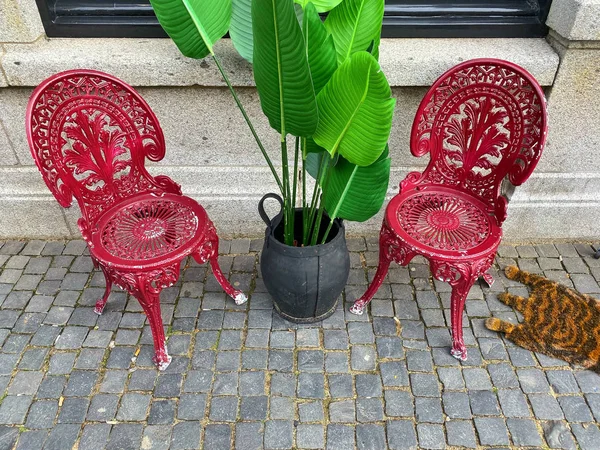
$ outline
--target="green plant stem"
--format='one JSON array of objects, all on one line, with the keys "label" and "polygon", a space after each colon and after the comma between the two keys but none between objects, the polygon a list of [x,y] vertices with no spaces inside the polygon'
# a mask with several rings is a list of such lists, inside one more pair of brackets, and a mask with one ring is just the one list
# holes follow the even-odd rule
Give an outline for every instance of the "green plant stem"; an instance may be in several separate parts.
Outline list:
[{"label": "green plant stem", "polygon": [[299,154],[300,138],[296,136],[295,141],[294,166],[293,169],[294,177],[292,195],[292,206],[295,211],[296,199],[298,183],[298,168]]},{"label": "green plant stem", "polygon": [[308,245],[311,239],[311,233],[313,229],[314,216],[316,209],[317,201],[319,197],[320,193],[320,185],[319,181],[321,177],[324,165],[325,153],[322,156],[314,186],[309,211],[309,216],[307,222],[305,233],[303,236],[303,245]]},{"label": "green plant stem", "polygon": [[301,174],[302,178],[302,214],[303,222],[302,245],[305,245],[306,235],[308,227],[308,210],[306,202],[306,171],[304,161],[305,163],[305,156],[306,138],[302,138],[301,142],[302,162],[302,170]]},{"label": "green plant stem", "polygon": [[330,216],[330,221],[323,238],[321,244],[325,244],[326,240],[341,206],[349,190],[350,186],[357,171],[358,167],[359,166],[355,166],[352,173],[347,182],[343,192],[338,200],[334,209]]},{"label": "green plant stem", "polygon": [[281,192],[282,196],[285,196],[284,189],[281,180],[276,171],[271,160],[264,147],[253,126],[230,81],[215,54],[211,54],[212,57],[232,95],[249,128],[255,139],[257,144],[263,155]]},{"label": "green plant stem", "polygon": [[281,144],[282,166],[283,179],[284,199],[284,243],[289,246],[293,246],[294,228],[294,222],[292,213],[293,209],[291,205],[290,185],[289,176],[289,169],[287,145],[286,135],[281,135]]},{"label": "green plant stem", "polygon": [[[322,162],[322,166],[324,163],[324,168],[319,181],[319,185],[321,185],[322,192],[318,211],[316,219],[314,224],[312,237],[310,245],[316,245],[318,238],[321,223],[324,211],[324,204],[323,197],[326,191],[329,180],[329,169],[333,164],[333,158],[329,157],[327,163]],[[324,154],[324,158],[328,156],[327,154]]]}]

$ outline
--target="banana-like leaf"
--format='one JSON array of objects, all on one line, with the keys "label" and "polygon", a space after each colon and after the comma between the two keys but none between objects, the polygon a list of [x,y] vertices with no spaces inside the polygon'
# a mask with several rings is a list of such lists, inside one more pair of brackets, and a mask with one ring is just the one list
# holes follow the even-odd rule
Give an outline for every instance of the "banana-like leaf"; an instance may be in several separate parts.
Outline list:
[{"label": "banana-like leaf", "polygon": [[309,138],[304,138],[306,139],[305,144],[303,150],[303,159],[307,159],[305,158],[310,154],[321,154],[321,153],[325,152],[325,149],[316,144],[313,138],[311,137],[307,137]]},{"label": "banana-like leaf", "polygon": [[327,83],[337,68],[336,56],[336,52],[332,36],[327,31],[313,3],[308,3],[304,10],[302,28],[307,47],[308,62],[310,67],[315,94],[318,94]]},{"label": "banana-like leaf", "polygon": [[262,110],[268,118],[271,126],[283,135],[289,133],[297,136],[309,136],[313,134],[318,122],[317,106],[307,58],[304,39],[295,13],[293,0],[252,0],[252,17],[254,40],[254,51],[253,55],[254,77],[260,98]]},{"label": "banana-like leaf", "polygon": [[[376,162],[366,167],[356,166],[340,156],[336,165],[331,168],[327,188],[323,195],[325,208],[329,214],[334,214],[337,207],[336,217],[348,220],[362,222],[369,219],[381,209],[388,189],[391,163],[387,147]],[[346,190],[342,203],[338,204],[345,190]]]},{"label": "banana-like leaf", "polygon": [[231,21],[229,31],[230,37],[234,46],[240,55],[249,62],[252,63],[253,51],[253,38],[252,31],[251,8],[252,0],[232,0],[232,10]]},{"label": "banana-like leaf", "polygon": [[331,10],[343,1],[341,0],[293,0],[300,5],[305,9],[309,3],[313,3],[318,12],[326,12]]},{"label": "banana-like leaf", "polygon": [[360,52],[355,54],[337,69],[333,76],[317,97],[319,112],[319,122],[313,138],[318,145],[324,148],[332,155],[338,153],[354,164],[361,166],[368,166],[377,160],[384,150],[390,134],[395,101],[391,96],[391,90],[385,76],[373,56],[366,52]]},{"label": "banana-like leaf", "polygon": [[341,64],[355,52],[367,50],[373,41],[380,33],[384,10],[384,0],[344,0],[340,5],[330,12],[325,22],[326,27],[333,37],[338,55],[338,63]]},{"label": "banana-like leaf", "polygon": [[160,23],[163,28],[175,43],[183,55],[192,58],[201,59],[212,53],[213,44],[226,34],[229,27],[231,16],[231,0],[151,0],[151,4]]}]

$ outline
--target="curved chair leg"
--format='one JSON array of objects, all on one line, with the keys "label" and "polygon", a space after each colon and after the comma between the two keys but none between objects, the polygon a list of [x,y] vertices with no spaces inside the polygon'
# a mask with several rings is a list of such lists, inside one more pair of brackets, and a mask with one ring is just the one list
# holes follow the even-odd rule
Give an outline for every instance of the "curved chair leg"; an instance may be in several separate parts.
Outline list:
[{"label": "curved chair leg", "polygon": [[103,266],[100,266],[105,278],[105,290],[104,294],[102,298],[98,300],[95,306],[94,311],[96,314],[101,315],[105,307],[109,297],[111,290],[112,284],[112,280],[109,274],[108,269]]},{"label": "curved chair leg", "polygon": [[220,285],[223,289],[235,302],[238,305],[244,304],[249,298],[241,291],[234,288],[223,274],[223,273],[218,263],[218,254],[219,240],[214,226],[210,226],[207,232],[206,240],[197,251],[192,254],[193,258],[200,264],[202,264],[209,261],[214,275]]},{"label": "curved chair leg", "polygon": [[467,360],[467,350],[463,338],[463,314],[465,302],[468,294],[475,280],[461,278],[458,282],[452,284],[451,303],[452,348],[450,353],[456,358],[463,361]]},{"label": "curved chair leg", "polygon": [[145,280],[148,286],[139,292],[134,293],[147,316],[150,326],[154,343],[155,355],[152,360],[156,365],[159,371],[163,371],[168,367],[172,359],[168,354],[166,346],[166,342],[161,313],[159,292],[153,292],[156,290],[150,287],[151,280]]},{"label": "curved chair leg", "polygon": [[494,283],[494,278],[489,272],[485,272],[482,276],[482,277],[488,286],[488,287],[492,287],[492,286]]},{"label": "curved chair leg", "polygon": [[248,299],[246,295],[241,291],[234,288],[223,274],[221,269],[218,263],[218,257],[216,254],[209,259],[209,260],[213,273],[217,281],[223,289],[235,302],[238,305],[244,304]]},{"label": "curved chair leg", "polygon": [[367,290],[350,308],[350,312],[359,315],[363,314],[366,307],[381,285],[389,269],[390,262],[394,261],[402,265],[406,265],[413,258],[414,254],[398,237],[397,235],[384,221],[380,232],[379,245],[379,261],[377,271],[372,281]]},{"label": "curved chair leg", "polygon": [[362,315],[366,307],[374,295],[380,287],[384,279],[388,272],[389,268],[391,262],[380,249],[380,255],[378,267],[375,275],[366,292],[357,300],[354,303],[350,308],[350,312],[358,315]]}]

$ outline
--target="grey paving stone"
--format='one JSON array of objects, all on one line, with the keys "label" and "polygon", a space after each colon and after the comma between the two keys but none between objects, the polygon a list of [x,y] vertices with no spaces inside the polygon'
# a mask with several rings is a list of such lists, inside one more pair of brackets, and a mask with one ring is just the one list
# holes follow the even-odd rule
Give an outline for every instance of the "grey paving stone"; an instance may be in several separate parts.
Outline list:
[{"label": "grey paving stone", "polygon": [[269,310],[257,310],[250,310],[248,314],[248,328],[271,328],[272,320],[272,312]]},{"label": "grey paving stone", "polygon": [[159,375],[157,379],[156,384],[154,391],[154,397],[176,397],[180,394],[182,386],[183,379],[182,374],[178,373],[165,373]]},{"label": "grey paving stone", "polygon": [[406,357],[408,370],[412,372],[433,372],[433,363],[431,353],[427,351],[406,351]]},{"label": "grey paving stone", "polygon": [[132,449],[139,448],[142,440],[143,426],[142,424],[116,424],[112,428],[107,446],[107,450],[114,450],[130,448]]},{"label": "grey paving stone", "polygon": [[267,348],[268,346],[270,333],[269,330],[263,329],[248,329],[245,342],[245,346],[249,348]]},{"label": "grey paving stone", "polygon": [[270,420],[265,423],[264,444],[265,449],[290,449],[293,445],[293,423],[290,421]]},{"label": "grey paving stone", "polygon": [[571,428],[577,440],[579,447],[583,450],[590,450],[598,448],[598,443],[600,439],[600,430],[597,424],[572,424]]},{"label": "grey paving stone", "polygon": [[298,377],[298,388],[297,392],[299,398],[306,398],[321,399],[325,397],[324,386],[324,375],[319,373],[300,373]]},{"label": "grey paving stone", "polygon": [[353,423],[356,421],[355,416],[355,404],[353,400],[344,400],[340,401],[332,401],[329,405],[329,421],[333,423]]},{"label": "grey paving stone", "polygon": [[466,383],[467,389],[472,390],[491,390],[492,388],[491,382],[488,374],[485,369],[477,368],[464,368],[463,371],[463,375]]},{"label": "grey paving stone", "polygon": [[150,450],[168,450],[172,430],[170,426],[162,425],[149,425],[144,430],[142,438],[142,448]]},{"label": "grey paving stone", "polygon": [[275,373],[271,375],[270,395],[278,395],[287,396],[291,397],[295,395],[296,390],[296,386],[297,380],[295,375],[291,373]]},{"label": "grey paving stone", "polygon": [[44,445],[44,450],[62,450],[72,448],[75,443],[82,425],[76,424],[57,424],[50,433]]},{"label": "grey paving stone", "polygon": [[242,353],[242,369],[267,369],[267,362],[269,354],[267,350],[244,350]]},{"label": "grey paving stone", "polygon": [[[201,426],[198,422],[181,422],[176,424],[173,428],[171,440],[171,450],[191,450],[199,448],[201,444],[200,442]],[[228,439],[230,435],[230,430],[228,425],[207,425],[207,438],[209,439],[208,443],[212,445],[213,444],[229,443]],[[225,427],[221,429],[214,429],[214,427]]]},{"label": "grey paving stone", "polygon": [[329,392],[332,398],[350,398],[354,397],[354,391],[353,386],[352,375],[348,374],[337,374],[333,375],[327,375]]},{"label": "grey paving stone", "polygon": [[240,419],[250,421],[264,421],[267,417],[267,409],[268,397],[263,395],[264,396],[241,397],[240,410]]},{"label": "grey paving stone", "polygon": [[518,347],[508,347],[507,350],[509,354],[510,359],[512,363],[515,367],[528,367],[535,366],[536,364],[533,354],[529,351]]},{"label": "grey paving stone", "polygon": [[239,393],[241,396],[264,395],[265,393],[265,372],[241,372],[239,380]]},{"label": "grey paving stone", "polygon": [[66,398],[63,403],[58,418],[58,423],[83,423],[85,419],[90,402],[88,398]]},{"label": "grey paving stone", "polygon": [[43,372],[38,372],[22,371],[16,373],[7,391],[7,395],[34,395],[37,391],[44,375]]},{"label": "grey paving stone", "polygon": [[269,370],[272,370],[284,372],[289,372],[293,370],[293,352],[288,350],[269,350],[269,361],[268,366]]},{"label": "grey paving stone", "polygon": [[515,373],[511,366],[508,364],[501,363],[499,364],[490,364],[486,367],[492,379],[493,387],[500,388],[519,388],[519,382]]},{"label": "grey paving stone", "polygon": [[296,430],[296,447],[302,449],[321,449],[325,447],[324,430],[322,425],[312,424],[299,424]]},{"label": "grey paving stone", "polygon": [[584,398],[580,396],[562,396],[557,398],[558,401],[565,415],[566,420],[569,422],[589,422],[593,421],[592,414]]},{"label": "grey paving stone", "polygon": [[356,386],[356,390],[359,397],[382,397],[382,384],[380,376],[375,374],[357,374],[355,380]]},{"label": "grey paving stone", "polygon": [[25,351],[19,363],[18,368],[22,370],[41,370],[47,358],[49,352],[49,348],[32,348]]},{"label": "grey paving stone", "polygon": [[534,412],[536,418],[543,420],[560,420],[565,418],[556,398],[546,394],[530,394],[528,397]]},{"label": "grey paving stone", "polygon": [[472,423],[470,421],[460,420],[451,420],[446,423],[447,440],[449,445],[452,446],[472,448],[477,448],[477,443],[476,438]]},{"label": "grey paving stone", "polygon": [[297,352],[298,370],[302,372],[324,372],[324,355],[323,351],[319,350],[300,350]]},{"label": "grey paving stone", "polygon": [[561,394],[578,393],[580,390],[576,380],[571,371],[565,370],[552,370],[545,373],[548,380],[553,390],[556,394]]},{"label": "grey paving stone", "polygon": [[347,353],[337,352],[326,352],[325,355],[325,371],[328,373],[344,373],[349,372],[349,359]]},{"label": "grey paving stone", "polygon": [[120,398],[116,395],[110,394],[98,394],[93,397],[86,417],[88,421],[98,421],[105,422],[113,419],[115,416]]},{"label": "grey paving stone", "polygon": [[575,441],[571,432],[564,422],[558,421],[549,421],[545,422],[540,422],[544,433],[545,439],[550,448],[556,448],[573,450],[577,448]]},{"label": "grey paving stone", "polygon": [[385,448],[386,446],[386,437],[383,425],[375,424],[358,424],[356,427],[356,440],[357,448],[362,450],[367,449],[373,450]]},{"label": "grey paving stone", "polygon": [[328,450],[333,450],[345,448],[355,448],[355,432],[354,427],[342,424],[330,424],[327,426],[326,441]]},{"label": "grey paving stone", "polygon": [[271,397],[270,402],[269,414],[271,419],[292,420],[294,419],[294,404],[291,398],[285,397]]},{"label": "grey paving stone", "polygon": [[175,413],[176,405],[175,400],[167,399],[165,400],[155,400],[152,402],[147,422],[150,425],[169,424],[173,423],[175,417]]},{"label": "grey paving stone", "polygon": [[472,414],[476,416],[492,416],[500,414],[500,410],[496,396],[493,391],[485,391],[481,390],[479,391],[470,391],[469,394]]},{"label": "grey paving stone", "polygon": [[585,397],[592,412],[597,422],[600,422],[600,394],[586,394]]},{"label": "grey paving stone", "polygon": [[437,378],[433,375],[429,374],[411,373],[410,376],[410,382],[413,394],[416,396],[435,397],[440,397],[440,392]]},{"label": "grey paving stone", "polygon": [[347,350],[349,347],[349,342],[348,333],[344,330],[335,330],[323,330],[324,341],[324,345],[325,349],[332,350]]},{"label": "grey paving stone", "polygon": [[356,416],[358,422],[373,422],[382,421],[384,418],[384,412],[382,400],[378,398],[358,398],[356,401]]},{"label": "grey paving stone", "polygon": [[184,392],[207,392],[210,390],[213,378],[213,372],[204,370],[201,371],[193,370],[188,372],[183,389]]},{"label": "grey paving stone", "polygon": [[385,411],[387,416],[392,417],[414,417],[413,397],[407,391],[386,390],[384,394],[385,402]]},{"label": "grey paving stone", "polygon": [[428,328],[426,331],[427,341],[431,347],[441,347],[448,348],[451,344],[451,340],[450,331],[446,328]]},{"label": "grey paving stone", "polygon": [[100,392],[109,393],[122,393],[124,390],[128,375],[127,371],[121,370],[107,370],[104,375],[102,383],[100,387]]},{"label": "grey paving stone", "polygon": [[263,431],[261,423],[256,423],[238,422],[235,427],[235,432],[236,436],[235,441],[235,450],[259,450],[263,448]]},{"label": "grey paving stone", "polygon": [[503,445],[509,445],[509,438],[507,428],[503,418],[481,418],[475,418],[474,421],[479,437],[480,443],[483,445],[492,445],[496,446]]},{"label": "grey paving stone", "polygon": [[117,420],[128,421],[142,421],[146,419],[151,398],[151,395],[136,393],[127,393],[123,395],[119,409],[117,413]]},{"label": "grey paving stone", "polygon": [[41,383],[37,393],[37,398],[45,398],[58,399],[61,395],[63,391],[64,387],[66,383],[66,376],[47,376]]},{"label": "grey paving stone", "polygon": [[347,326],[348,330],[348,334],[351,344],[371,344],[375,342],[375,337],[372,324],[368,322],[350,322]]},{"label": "grey paving stone", "polygon": [[75,369],[93,369],[98,370],[102,364],[105,354],[105,349],[97,348],[83,348],[75,364]]},{"label": "grey paving stone", "polygon": [[402,341],[399,337],[378,336],[376,339],[376,345],[377,353],[379,358],[392,358],[399,359],[404,357],[404,353],[402,345]]},{"label": "grey paving stone", "polygon": [[418,423],[424,422],[431,423],[443,423],[444,419],[440,399],[436,398],[429,398],[417,397],[415,400],[415,415]]},{"label": "grey paving stone", "polygon": [[270,348],[287,349],[293,349],[295,345],[295,335],[294,331],[273,331],[270,336]]},{"label": "grey paving stone", "polygon": [[528,446],[531,447],[543,447],[543,442],[534,421],[530,419],[507,419],[507,423],[514,445],[518,447]]},{"label": "grey paving stone", "polygon": [[179,399],[177,414],[178,419],[183,420],[201,420],[204,418],[205,414],[207,399],[206,394],[182,394]]},{"label": "grey paving stone", "polygon": [[22,424],[24,421],[28,410],[32,401],[32,396],[28,395],[18,396],[9,395],[4,398],[0,407],[0,424]]},{"label": "grey paving stone", "polygon": [[209,416],[210,420],[220,422],[235,422],[237,415],[238,401],[237,397],[229,396],[218,396],[212,398]]},{"label": "grey paving stone", "polygon": [[[422,322],[418,321],[402,320],[402,338],[407,339],[425,339],[425,334],[424,325]],[[431,341],[430,344],[431,346],[435,346]]]},{"label": "grey paving stone", "polygon": [[98,424],[86,424],[83,430],[79,443],[81,449],[100,450],[104,449],[109,437],[112,425],[104,423],[100,423]]},{"label": "grey paving stone", "polygon": [[351,349],[351,366],[352,370],[365,371],[374,370],[376,365],[376,354],[374,348],[369,346],[357,345],[353,345]]},{"label": "grey paving stone", "polygon": [[58,402],[53,400],[38,400],[31,405],[25,426],[29,429],[48,429],[52,428],[55,420],[58,409]]},{"label": "grey paving stone", "polygon": [[457,368],[445,367],[438,367],[437,370],[438,376],[443,386],[444,390],[461,390],[465,388],[465,385],[461,369]]},{"label": "grey paving stone", "polygon": [[587,393],[600,393],[600,375],[587,370],[582,371],[578,371],[574,372],[575,377],[580,387],[582,392]]},{"label": "grey paving stone", "polygon": [[408,420],[388,420],[386,424],[387,438],[388,447],[393,450],[416,449],[417,447],[417,436],[412,421]]},{"label": "grey paving stone", "polygon": [[517,372],[517,376],[521,385],[522,391],[528,394],[533,393],[547,393],[550,391],[550,387],[547,381],[543,371],[536,369],[518,369]]},{"label": "grey paving stone", "polygon": [[19,354],[0,354],[0,375],[7,375],[11,374],[16,365],[19,360]]},{"label": "grey paving stone", "polygon": [[469,397],[467,393],[461,392],[444,392],[442,398],[443,400],[444,410],[447,416],[452,419],[471,419],[472,415],[470,405]]},{"label": "grey paving stone", "polygon": [[89,396],[98,380],[99,374],[94,371],[72,370],[68,383],[63,392],[63,396]]},{"label": "grey paving stone", "polygon": [[417,423],[417,431],[419,442],[419,447],[426,449],[445,449],[445,439],[443,427],[440,425],[421,423]]},{"label": "grey paving stone", "polygon": [[319,401],[310,401],[306,402],[298,403],[298,411],[301,422],[320,422],[324,419],[323,406],[323,402]]},{"label": "grey paving stone", "polygon": [[296,331],[296,345],[299,347],[319,347],[319,330],[316,328],[301,328]]},{"label": "grey paving stone", "polygon": [[41,449],[49,433],[47,430],[42,430],[26,431],[20,434],[20,436],[17,428],[12,428],[4,427],[10,430],[3,433],[0,430],[0,448],[12,449],[18,436],[18,441],[15,449],[20,450]]}]

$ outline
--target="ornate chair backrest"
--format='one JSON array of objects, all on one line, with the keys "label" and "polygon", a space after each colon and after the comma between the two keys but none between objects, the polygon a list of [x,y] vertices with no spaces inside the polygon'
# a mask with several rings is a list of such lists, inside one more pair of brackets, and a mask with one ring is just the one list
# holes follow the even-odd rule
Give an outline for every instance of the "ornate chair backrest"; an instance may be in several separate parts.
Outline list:
[{"label": "ornate chair backrest", "polygon": [[77,199],[84,221],[83,228],[91,224],[105,211],[118,201],[140,192],[166,192],[181,193],[178,185],[165,176],[152,177],[144,167],[146,157],[152,161],[160,161],[165,155],[164,137],[157,118],[148,105],[135,90],[121,81],[105,73],[89,70],[73,70],[60,73],[46,80],[35,89],[29,101],[26,119],[27,138],[34,159],[47,185],[63,208],[71,206],[73,195]]},{"label": "ornate chair backrest", "polygon": [[442,75],[429,90],[421,103],[413,124],[411,136],[411,153],[418,157],[431,153],[431,160],[422,175],[411,180],[411,184],[431,184],[455,187],[476,197],[488,205],[490,213],[494,213],[501,224],[506,216],[507,199],[501,194],[501,185],[506,176],[515,187],[525,182],[535,168],[544,147],[547,131],[546,101],[541,87],[528,72],[516,65],[506,61],[490,59],[476,59],[459,64]]}]

